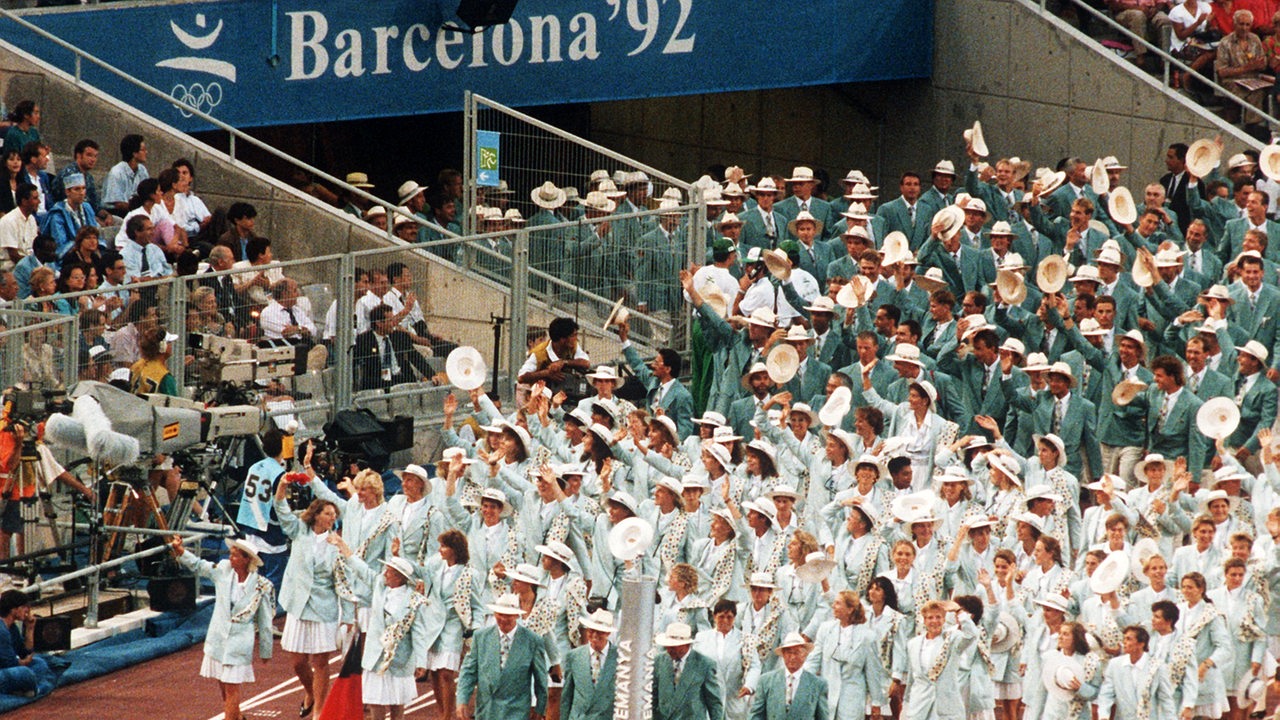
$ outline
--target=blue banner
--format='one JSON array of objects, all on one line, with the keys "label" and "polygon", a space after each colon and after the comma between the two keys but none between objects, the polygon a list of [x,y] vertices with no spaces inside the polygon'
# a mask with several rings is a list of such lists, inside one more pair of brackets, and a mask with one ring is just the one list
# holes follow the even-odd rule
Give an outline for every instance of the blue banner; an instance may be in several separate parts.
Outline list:
[{"label": "blue banner", "polygon": [[[454,15],[458,0],[233,0],[121,6],[27,15],[31,22],[172,96],[237,127],[408,115],[461,110],[465,89],[515,107],[924,77],[931,73],[933,0],[807,0],[793,3],[717,0],[520,0],[509,23],[469,35]],[[183,130],[208,129],[207,123],[86,62],[82,72],[87,82]],[[70,73],[71,54],[4,20],[4,38]]]},{"label": "blue banner", "polygon": [[499,153],[500,133],[493,131],[487,131],[477,130],[476,135],[476,156],[474,160],[477,180],[477,185],[485,187],[498,187],[500,183],[500,157]]}]

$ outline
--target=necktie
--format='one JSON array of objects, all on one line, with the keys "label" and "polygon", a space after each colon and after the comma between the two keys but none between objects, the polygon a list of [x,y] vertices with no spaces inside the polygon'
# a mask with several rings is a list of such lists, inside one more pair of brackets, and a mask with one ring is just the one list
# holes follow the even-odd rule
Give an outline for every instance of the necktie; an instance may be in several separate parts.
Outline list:
[{"label": "necktie", "polygon": [[674,662],[673,671],[673,684],[678,684],[682,670],[683,660],[678,660]]},{"label": "necktie", "polygon": [[591,670],[593,683],[598,682],[600,671],[602,664],[602,658],[600,652],[593,651],[591,654],[592,661],[591,666]]},{"label": "necktie", "polygon": [[1195,394],[1197,390],[1200,383],[1201,376],[1198,374],[1193,374],[1188,383],[1188,387],[1189,391]]},{"label": "necktie", "polygon": [[1256,309],[1257,297],[1257,293],[1250,293],[1249,299],[1251,311]]},{"label": "necktie", "polygon": [[1091,367],[1086,363],[1082,371],[1082,379],[1081,384],[1083,388],[1088,386],[1091,374]]},{"label": "necktie", "polygon": [[1192,270],[1196,272],[1200,272],[1200,263],[1201,263],[1199,250],[1198,252],[1193,253],[1191,257],[1191,264]]},{"label": "necktie", "polygon": [[382,370],[390,370],[392,366],[393,354],[392,348],[388,336],[384,336],[381,340],[382,364]]},{"label": "necktie", "polygon": [[286,312],[289,318],[290,324],[295,326],[299,324],[298,323],[293,309],[293,307],[286,308]]},{"label": "necktie", "polygon": [[141,273],[145,275],[149,270],[150,267],[147,253],[148,247],[145,245],[140,246],[141,252]]},{"label": "necktie", "polygon": [[788,706],[791,704],[794,693],[794,676],[788,672],[786,683],[786,702]]},{"label": "necktie", "polygon": [[1236,393],[1235,400],[1237,404],[1242,402],[1247,380],[1247,376],[1242,376],[1237,379],[1236,386]]},{"label": "necktie", "polygon": [[1169,412],[1170,401],[1170,397],[1167,393],[1162,401],[1157,424],[1157,431],[1162,431]]},{"label": "necktie", "polygon": [[507,662],[512,643],[512,638],[513,634],[504,634],[500,633],[500,666],[504,668]]},{"label": "necktie", "polygon": [[913,205],[909,205],[908,208],[910,221],[914,227],[916,216],[916,207]]},{"label": "necktie", "polygon": [[985,371],[981,389],[982,389],[984,396],[990,383],[993,372],[992,367],[988,366]]},{"label": "necktie", "polygon": [[1060,429],[1065,411],[1065,399],[1056,399],[1052,418],[1051,431],[1055,435],[1060,434]]},{"label": "necktie", "polygon": [[767,237],[776,237],[776,227],[773,215],[771,211],[767,212],[762,211]]}]

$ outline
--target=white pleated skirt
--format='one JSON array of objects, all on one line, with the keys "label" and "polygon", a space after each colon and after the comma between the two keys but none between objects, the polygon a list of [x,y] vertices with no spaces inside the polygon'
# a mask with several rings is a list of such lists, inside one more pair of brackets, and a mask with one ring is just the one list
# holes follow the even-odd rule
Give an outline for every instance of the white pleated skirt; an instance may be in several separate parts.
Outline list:
[{"label": "white pleated skirt", "polygon": [[235,684],[252,683],[255,679],[252,664],[225,665],[208,655],[204,655],[201,667],[199,672],[201,677],[214,679],[227,684]]},{"label": "white pleated skirt", "polygon": [[281,638],[281,647],[286,651],[303,654],[316,654],[336,651],[338,647],[338,623],[303,620],[287,614]]},{"label": "white pleated skirt", "polygon": [[389,673],[378,673],[366,670],[362,676],[362,703],[373,705],[400,706],[407,705],[417,697],[417,689],[414,675],[393,675]]},{"label": "white pleated skirt", "polygon": [[461,661],[461,652],[455,651],[428,651],[427,669],[432,671],[443,670],[448,670],[456,672],[460,669]]},{"label": "white pleated skirt", "polygon": [[994,698],[997,700],[1016,700],[1022,698],[1022,685],[1020,680],[1008,683],[994,682]]}]

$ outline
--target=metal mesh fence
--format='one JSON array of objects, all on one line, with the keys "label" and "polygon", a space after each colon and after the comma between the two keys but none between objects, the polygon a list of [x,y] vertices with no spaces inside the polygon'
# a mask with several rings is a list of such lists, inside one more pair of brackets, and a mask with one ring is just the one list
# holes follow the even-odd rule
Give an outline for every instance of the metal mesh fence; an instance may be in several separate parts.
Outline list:
[{"label": "metal mesh fence", "polygon": [[2,348],[0,374],[4,388],[19,385],[31,390],[61,390],[76,382],[82,346],[76,315],[58,312],[51,302],[38,310],[0,309],[0,348]]}]

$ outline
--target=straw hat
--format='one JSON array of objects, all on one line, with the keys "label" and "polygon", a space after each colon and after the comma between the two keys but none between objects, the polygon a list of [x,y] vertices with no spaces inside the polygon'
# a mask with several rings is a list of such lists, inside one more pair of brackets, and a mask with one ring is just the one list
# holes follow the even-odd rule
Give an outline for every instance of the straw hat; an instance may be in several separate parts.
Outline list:
[{"label": "straw hat", "polygon": [[1067,281],[1068,269],[1065,258],[1057,254],[1050,254],[1041,260],[1037,268],[1036,284],[1042,292],[1051,294],[1060,291]]},{"label": "straw hat", "polygon": [[1268,350],[1263,344],[1256,340],[1250,340],[1244,344],[1246,345],[1234,347],[1237,353],[1246,353],[1256,358],[1259,362],[1265,364],[1269,354]]},{"label": "straw hat", "polygon": [[905,234],[900,231],[895,230],[888,233],[883,240],[881,252],[883,256],[883,264],[890,265],[897,263],[904,257],[911,253],[908,239]]},{"label": "straw hat", "polygon": [[616,631],[613,614],[607,610],[600,608],[590,614],[580,617],[580,625],[586,628],[602,632],[611,633]]},{"label": "straw hat", "polygon": [[901,522],[907,523],[914,522],[916,518],[921,518],[932,514],[933,507],[936,501],[936,497],[931,491],[921,491],[913,493],[900,494],[891,501],[889,509],[892,516]]},{"label": "straw hat", "polygon": [[799,354],[794,346],[787,343],[778,343],[770,352],[766,359],[766,371],[775,384],[781,385],[790,381],[798,372],[800,361]]},{"label": "straw hat", "polygon": [[830,427],[838,427],[851,408],[852,392],[848,387],[840,386],[834,390],[818,412],[818,416],[823,425]]},{"label": "straw hat", "polygon": [[525,563],[520,563],[512,570],[507,570],[507,578],[511,580],[524,582],[531,585],[540,586],[544,585],[541,579],[542,571],[538,568],[531,564]]},{"label": "straw hat", "polygon": [[975,121],[972,128],[965,130],[963,134],[964,140],[970,144],[975,154],[981,157],[986,157],[990,154],[984,138],[980,121]]},{"label": "straw hat", "polygon": [[1135,464],[1134,469],[1134,476],[1145,481],[1145,471],[1148,465],[1159,464],[1164,467],[1166,478],[1170,476],[1172,472],[1174,464],[1172,461],[1165,459],[1163,455],[1158,453],[1148,453],[1142,460]]},{"label": "straw hat", "polygon": [[1093,191],[1098,195],[1102,195],[1107,193],[1109,189],[1109,180],[1106,167],[1104,163],[1103,159],[1099,158],[1089,170],[1087,174]]},{"label": "straw hat", "polygon": [[948,288],[949,284],[944,279],[941,268],[937,267],[931,267],[922,275],[918,275],[914,278],[913,282],[923,290],[930,293],[942,289]]},{"label": "straw hat", "polygon": [[1266,702],[1267,682],[1251,672],[1246,672],[1241,678],[1236,688],[1236,698],[1239,708],[1247,713],[1255,707],[1264,707]]},{"label": "straw hat", "polygon": [[1027,298],[1027,290],[1024,279],[1020,273],[1006,269],[998,269],[996,276],[996,280],[993,284],[999,292],[1000,298],[1006,305],[1020,305]]},{"label": "straw hat", "polygon": [[796,229],[798,224],[806,221],[814,223],[815,229],[815,236],[820,237],[824,227],[823,221],[817,218],[806,210],[801,210],[794,219],[788,222],[787,227],[788,231],[793,235],[799,236]]},{"label": "straw hat", "polygon": [[752,185],[747,188],[747,192],[752,194],[767,193],[777,194],[780,191],[772,177],[766,176],[761,178],[757,184]]},{"label": "straw hat", "polygon": [[1132,224],[1137,218],[1137,208],[1131,193],[1127,188],[1121,186],[1112,191],[1108,198],[1108,211],[1113,221],[1120,225]]},{"label": "straw hat", "polygon": [[224,541],[226,546],[229,550],[234,548],[239,550],[247,555],[249,559],[250,570],[255,570],[263,566],[263,561],[254,545],[249,542],[245,539],[237,538],[229,538]]},{"label": "straw hat", "polygon": [[572,565],[573,557],[572,551],[568,546],[561,542],[552,540],[544,544],[539,544],[534,548],[537,552],[560,562],[566,566]]},{"label": "straw hat", "polygon": [[567,199],[567,193],[548,180],[538,187],[531,191],[531,199],[534,204],[545,209],[554,210],[564,205]]},{"label": "straw hat", "polygon": [[645,553],[654,540],[654,527],[643,519],[638,517],[632,517],[619,522],[609,531],[608,538],[609,550],[616,559],[622,561],[633,560]]},{"label": "straw hat", "polygon": [[1240,410],[1231,397],[1216,397],[1204,402],[1197,412],[1196,423],[1198,428],[1205,436],[1215,440],[1224,439],[1230,436],[1238,428],[1241,418]]},{"label": "straw hat", "polygon": [[369,182],[368,174],[361,172],[352,172],[347,174],[345,180],[347,184],[357,188],[365,189],[369,189],[375,186]]},{"label": "straw hat", "polygon": [[598,190],[588,192],[584,198],[580,198],[578,201],[584,207],[608,213],[614,212],[617,208],[617,204],[604,193]]},{"label": "straw hat", "polygon": [[1035,599],[1034,603],[1039,606],[1060,611],[1066,613],[1069,608],[1068,600],[1058,593],[1055,592],[1051,593],[1047,593]]},{"label": "straw hat", "polygon": [[408,180],[401,184],[397,190],[397,194],[399,201],[398,205],[404,205],[409,200],[413,198],[426,189],[415,181]]},{"label": "straw hat", "polygon": [[784,649],[800,647],[807,650],[812,649],[813,645],[799,632],[793,631],[786,635],[783,641],[774,651],[776,654],[781,655]]},{"label": "straw hat", "polygon": [[513,509],[505,494],[502,490],[494,488],[486,488],[481,491],[480,496],[481,501],[486,500],[490,500],[501,504],[502,508],[500,514],[501,518],[511,515]]},{"label": "straw hat", "polygon": [[1259,168],[1268,179],[1275,180],[1280,177],[1280,145],[1270,144],[1263,149],[1259,157]]},{"label": "straw hat", "polygon": [[1128,406],[1147,386],[1146,382],[1126,379],[1116,384],[1111,394],[1111,399],[1115,405],[1122,407]]},{"label": "straw hat", "polygon": [[908,343],[898,343],[894,348],[893,352],[884,359],[890,362],[902,362],[912,364],[922,368],[926,367],[920,358],[921,354],[919,347]]},{"label": "straw hat", "polygon": [[1064,701],[1075,699],[1075,691],[1069,688],[1073,680],[1083,684],[1084,680],[1084,669],[1080,662],[1073,657],[1068,657],[1055,650],[1050,652],[1045,658],[1041,675],[1041,679],[1045,688],[1049,694]]},{"label": "straw hat", "polygon": [[728,298],[717,284],[709,280],[699,292],[704,302],[718,315],[722,318],[727,316],[729,308],[729,303]]},{"label": "straw hat", "polygon": [[625,296],[619,298],[612,307],[601,330],[606,330],[614,324],[621,325],[629,320],[629,310],[624,305]]},{"label": "straw hat", "polygon": [[748,579],[747,587],[755,587],[773,589],[777,589],[773,574],[769,572],[752,572]]},{"label": "straw hat", "polygon": [[489,610],[495,614],[508,615],[522,615],[523,611],[521,608],[518,596],[513,593],[504,593],[497,598],[494,603],[487,606]]},{"label": "straw hat", "polygon": [[842,307],[851,308],[857,308],[869,301],[871,296],[874,292],[875,287],[864,275],[855,275],[838,291],[836,300]]},{"label": "straw hat", "polygon": [[[779,280],[785,282],[790,279],[792,269],[792,265],[790,260],[785,252],[779,249],[769,249],[762,252],[762,258],[770,274]],[[802,214],[806,214],[802,210]]]},{"label": "straw hat", "polygon": [[803,581],[812,584],[819,584],[829,576],[831,572],[836,566],[836,562],[828,558],[825,553],[819,550],[806,555],[804,564],[795,569],[796,576]]},{"label": "straw hat", "polygon": [[1089,578],[1090,589],[1096,594],[1101,595],[1115,592],[1124,582],[1129,575],[1130,569],[1130,557],[1126,552],[1116,551],[1110,553],[1097,567]]},{"label": "straw hat", "polygon": [[693,643],[692,629],[688,624],[677,622],[672,622],[667,627],[665,631],[657,635],[654,640],[655,644],[661,647],[677,647],[689,645]]},{"label": "straw hat", "polygon": [[949,205],[936,212],[931,221],[931,232],[944,241],[948,241],[955,237],[964,227],[964,210],[956,205]]},{"label": "straw hat", "polygon": [[997,624],[993,632],[991,642],[991,651],[995,653],[1009,652],[1022,641],[1022,628],[1017,619],[1007,611],[1001,611],[997,619]]},{"label": "straw hat", "polygon": [[1188,172],[1194,176],[1202,178],[1208,175],[1211,171],[1219,166],[1221,159],[1221,148],[1213,139],[1199,139],[1192,143],[1186,153],[1186,164]]},{"label": "straw hat", "polygon": [[793,169],[792,176],[786,179],[786,182],[815,182],[816,178],[812,169],[805,166],[797,166]]}]

